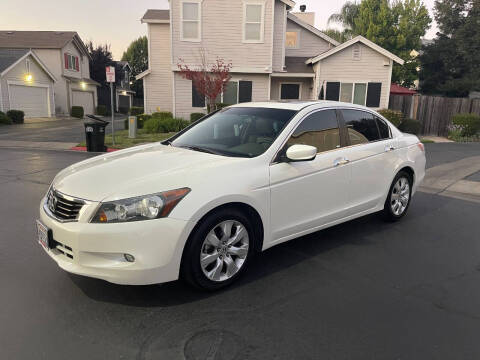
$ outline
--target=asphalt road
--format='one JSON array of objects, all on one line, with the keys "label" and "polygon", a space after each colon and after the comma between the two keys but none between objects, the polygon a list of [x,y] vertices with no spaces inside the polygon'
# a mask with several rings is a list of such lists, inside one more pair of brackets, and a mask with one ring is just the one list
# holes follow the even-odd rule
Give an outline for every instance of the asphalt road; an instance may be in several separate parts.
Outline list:
[{"label": "asphalt road", "polygon": [[[208,294],[193,290],[180,281],[159,285],[135,287],[114,285],[103,281],[71,275],[59,269],[36,242],[33,223],[37,215],[39,202],[55,173],[65,166],[88,157],[86,153],[0,149],[0,223],[0,357],[6,359],[330,359],[480,359],[480,286],[480,247],[478,232],[480,204],[424,193],[416,193],[407,217],[395,224],[385,223],[373,214],[275,247],[256,257],[245,277],[224,291]],[[456,160],[459,156],[480,155],[480,146],[428,144],[429,165]]]}]

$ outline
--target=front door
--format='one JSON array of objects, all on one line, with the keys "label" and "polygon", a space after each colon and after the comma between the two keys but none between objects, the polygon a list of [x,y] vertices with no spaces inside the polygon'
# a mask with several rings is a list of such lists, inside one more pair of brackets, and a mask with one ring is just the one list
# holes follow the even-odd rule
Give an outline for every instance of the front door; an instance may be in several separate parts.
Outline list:
[{"label": "front door", "polygon": [[344,217],[348,200],[348,190],[350,179],[350,166],[344,159],[346,152],[342,145],[337,118],[335,110],[321,110],[307,115],[298,126],[288,140],[281,153],[294,144],[302,144],[314,146],[319,150],[316,158],[310,161],[294,162],[289,162],[280,156],[278,160],[270,166],[271,205],[271,221],[273,242],[278,242],[297,236]]}]

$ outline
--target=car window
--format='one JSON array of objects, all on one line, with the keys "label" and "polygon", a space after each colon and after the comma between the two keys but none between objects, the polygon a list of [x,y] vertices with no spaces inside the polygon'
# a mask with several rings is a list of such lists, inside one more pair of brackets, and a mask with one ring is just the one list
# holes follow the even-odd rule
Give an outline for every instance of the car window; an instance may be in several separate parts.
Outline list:
[{"label": "car window", "polygon": [[380,136],[378,128],[376,123],[375,118],[372,114],[364,111],[354,110],[342,110],[342,114],[346,125],[351,145],[366,143],[379,140]]},{"label": "car window", "polygon": [[380,133],[380,138],[383,139],[387,139],[391,137],[390,135],[390,131],[389,127],[386,122],[381,119],[377,117],[376,118],[377,125]]},{"label": "car window", "polygon": [[211,152],[227,156],[254,157],[263,153],[267,150],[297,111],[281,109],[248,107],[235,107],[224,109],[206,118],[187,130],[171,142],[173,146],[189,148],[200,151]]},{"label": "car window", "polygon": [[328,151],[340,147],[340,140],[339,129],[336,114],[334,110],[325,110],[321,111],[318,111],[306,117],[295,130],[287,142],[287,146],[298,144],[308,145],[316,147],[319,153],[320,152]]}]

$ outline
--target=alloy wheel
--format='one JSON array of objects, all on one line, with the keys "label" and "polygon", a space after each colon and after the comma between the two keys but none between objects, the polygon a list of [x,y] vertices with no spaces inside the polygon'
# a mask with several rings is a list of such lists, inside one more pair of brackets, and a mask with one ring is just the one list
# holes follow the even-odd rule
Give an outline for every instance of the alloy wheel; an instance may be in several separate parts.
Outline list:
[{"label": "alloy wheel", "polygon": [[390,198],[391,202],[390,206],[393,214],[399,216],[403,214],[407,207],[409,202],[410,196],[410,187],[409,180],[405,177],[400,177],[395,184],[392,189],[391,197]]}]

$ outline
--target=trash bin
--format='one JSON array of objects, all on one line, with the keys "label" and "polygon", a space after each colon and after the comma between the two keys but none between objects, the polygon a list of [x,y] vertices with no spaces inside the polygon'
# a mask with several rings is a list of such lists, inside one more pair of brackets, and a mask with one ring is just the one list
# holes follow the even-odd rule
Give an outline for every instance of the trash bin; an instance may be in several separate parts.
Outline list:
[{"label": "trash bin", "polygon": [[95,121],[84,122],[85,131],[86,145],[88,152],[105,152],[107,149],[105,145],[105,129],[109,122],[103,120],[92,115],[87,115],[87,117]]}]

